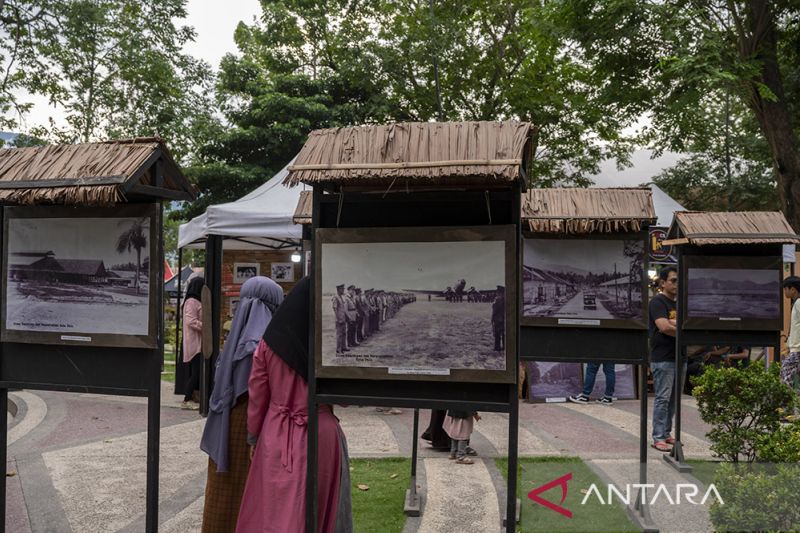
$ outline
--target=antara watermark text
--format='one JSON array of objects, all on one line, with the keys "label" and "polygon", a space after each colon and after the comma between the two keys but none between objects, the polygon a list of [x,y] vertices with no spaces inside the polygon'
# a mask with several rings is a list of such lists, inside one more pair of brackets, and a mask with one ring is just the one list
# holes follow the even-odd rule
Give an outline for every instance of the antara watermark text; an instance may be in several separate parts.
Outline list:
[{"label": "antara watermark text", "polygon": [[660,501],[675,505],[679,505],[684,503],[696,505],[704,505],[712,498],[724,506],[724,502],[714,484],[710,484],[700,498],[701,492],[698,486],[690,483],[684,484],[678,484],[671,488],[663,484],[626,484],[624,491],[615,485],[608,484],[605,496],[596,484],[591,484],[580,504],[585,505],[595,498],[600,505],[612,505],[615,500],[626,505],[631,505],[632,496],[634,500],[641,490],[642,499],[649,504],[653,505]]}]

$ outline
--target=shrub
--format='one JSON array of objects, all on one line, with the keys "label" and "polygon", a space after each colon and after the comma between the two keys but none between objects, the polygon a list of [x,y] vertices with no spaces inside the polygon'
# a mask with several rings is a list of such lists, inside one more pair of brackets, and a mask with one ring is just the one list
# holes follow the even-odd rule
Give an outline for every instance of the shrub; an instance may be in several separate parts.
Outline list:
[{"label": "shrub", "polygon": [[780,427],[774,433],[762,436],[757,442],[756,446],[757,456],[757,460],[761,462],[778,463],[800,463],[800,421],[796,421],[791,424]]},{"label": "shrub", "polygon": [[711,449],[714,455],[737,464],[742,456],[748,463],[755,461],[757,454],[757,446],[780,427],[780,411],[790,411],[796,401],[796,396],[790,388],[780,382],[778,365],[772,365],[768,371],[760,365],[751,365],[745,368],[731,367],[708,367],[702,375],[694,379],[695,386],[693,393],[697,400],[701,418],[713,428],[706,434],[712,444]]},{"label": "shrub", "polygon": [[723,532],[734,531],[800,531],[800,507],[796,502],[797,494],[800,494],[800,469],[797,464],[722,464],[716,471],[714,483],[724,503],[714,502],[710,509],[710,517],[717,531]]}]

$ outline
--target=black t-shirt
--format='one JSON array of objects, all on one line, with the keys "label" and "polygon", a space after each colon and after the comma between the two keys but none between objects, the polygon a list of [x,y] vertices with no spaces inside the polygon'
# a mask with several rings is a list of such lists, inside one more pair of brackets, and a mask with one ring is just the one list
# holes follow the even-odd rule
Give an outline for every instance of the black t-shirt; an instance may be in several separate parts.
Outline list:
[{"label": "black t-shirt", "polygon": [[676,302],[662,294],[658,294],[649,302],[649,329],[651,353],[650,362],[658,362],[675,361],[675,337],[661,333],[655,323],[658,318],[676,319],[677,313]]}]

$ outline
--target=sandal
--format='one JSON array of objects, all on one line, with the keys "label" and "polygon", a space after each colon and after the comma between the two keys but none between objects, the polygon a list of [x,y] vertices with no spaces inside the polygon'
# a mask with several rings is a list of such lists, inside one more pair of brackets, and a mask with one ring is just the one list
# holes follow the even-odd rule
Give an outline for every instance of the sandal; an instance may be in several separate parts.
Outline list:
[{"label": "sandal", "polygon": [[670,436],[671,437],[667,437],[664,442],[665,442],[670,445],[672,445],[676,442],[675,438]]},{"label": "sandal", "polygon": [[456,461],[457,464],[474,464],[474,461],[468,457],[464,456],[465,457],[459,457]]},{"label": "sandal", "polygon": [[661,452],[670,452],[672,449],[672,447],[668,445],[665,441],[656,441],[658,442],[654,442],[651,446],[655,449]]}]

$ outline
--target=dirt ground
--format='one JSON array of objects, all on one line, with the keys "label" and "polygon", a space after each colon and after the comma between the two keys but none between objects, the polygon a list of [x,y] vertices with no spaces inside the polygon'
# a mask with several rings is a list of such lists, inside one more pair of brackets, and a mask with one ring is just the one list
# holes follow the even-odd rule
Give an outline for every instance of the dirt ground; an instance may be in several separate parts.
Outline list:
[{"label": "dirt ground", "polygon": [[7,326],[13,329],[19,328],[32,331],[41,331],[95,333],[108,333],[146,335],[148,331],[148,297],[144,286],[142,295],[135,295],[133,289],[62,284],[50,291],[51,295],[46,302],[36,296],[33,289],[29,289],[17,282],[12,282],[8,284],[8,290]]},{"label": "dirt ground", "polygon": [[322,313],[323,329],[322,333],[323,365],[332,366],[478,369],[505,370],[505,353],[494,351],[494,340],[491,322],[491,303],[450,303],[443,301],[418,300],[403,307],[394,317],[383,324],[380,331],[372,335],[362,344],[354,348],[343,357],[335,355],[336,344],[334,315],[329,301],[324,304]]}]

